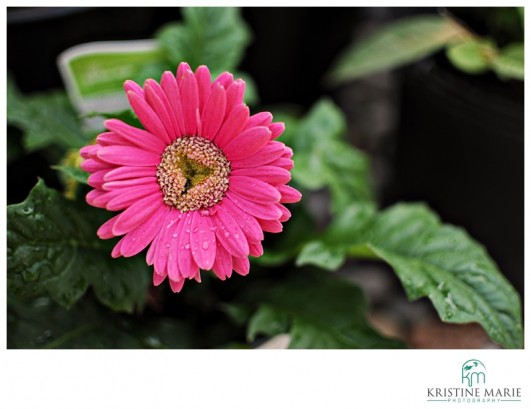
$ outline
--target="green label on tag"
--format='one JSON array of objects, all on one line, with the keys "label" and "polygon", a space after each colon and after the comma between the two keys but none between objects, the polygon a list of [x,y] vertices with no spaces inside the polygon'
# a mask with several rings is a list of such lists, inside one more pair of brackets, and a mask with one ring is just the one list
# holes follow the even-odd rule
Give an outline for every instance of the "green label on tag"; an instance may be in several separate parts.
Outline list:
[{"label": "green label on tag", "polygon": [[[164,59],[162,53],[157,46],[155,40],[135,40],[131,41],[97,42],[84,44],[73,47],[63,52],[58,58],[58,64],[69,98],[76,109],[81,115],[97,112],[104,113],[118,112],[130,108],[123,87],[124,82],[129,79],[142,82],[147,78],[140,78],[154,66],[164,66]],[[87,119],[87,124],[91,127],[101,127],[101,120],[93,120]]]},{"label": "green label on tag", "polygon": [[69,64],[75,84],[81,97],[92,97],[100,95],[106,95],[113,92],[122,91],[123,84],[126,79],[135,78],[144,65],[160,60],[161,54],[159,50],[147,50],[149,51],[105,53],[97,53],[86,55],[81,55],[72,59]]}]

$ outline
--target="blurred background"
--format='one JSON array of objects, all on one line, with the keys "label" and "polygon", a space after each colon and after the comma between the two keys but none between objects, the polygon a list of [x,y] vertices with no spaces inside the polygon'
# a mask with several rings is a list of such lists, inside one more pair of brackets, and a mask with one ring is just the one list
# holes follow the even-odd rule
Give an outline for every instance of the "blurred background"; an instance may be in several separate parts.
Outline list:
[{"label": "blurred background", "polygon": [[[253,41],[246,51],[240,69],[253,77],[259,91],[260,107],[284,105],[304,113],[323,95],[329,95],[347,116],[349,140],[371,157],[373,181],[382,207],[401,201],[420,201],[426,203],[439,214],[444,222],[462,226],[484,246],[523,298],[524,278],[524,81],[500,79],[493,71],[471,76],[452,65],[443,51],[436,52],[408,65],[336,84],[325,81],[327,75],[345,48],[391,22],[419,14],[438,14],[442,10],[427,8],[289,8],[242,8],[242,15],[253,33]],[[26,94],[63,87],[56,63],[57,56],[67,48],[86,42],[151,38],[165,23],[181,19],[179,8],[7,8],[7,67],[21,91]],[[351,260],[339,272],[359,284],[369,297],[372,324],[385,334],[405,339],[409,346],[421,348],[477,348],[493,346],[478,325],[457,326],[440,323],[427,302],[407,302],[398,281],[385,265]],[[523,41],[523,32],[513,8],[450,8],[443,11],[480,36],[488,36],[501,46],[513,41]],[[40,153],[17,157],[16,152],[23,150],[15,128],[8,131],[8,204],[22,202],[38,176],[44,176],[50,186],[60,186],[57,176]]]}]

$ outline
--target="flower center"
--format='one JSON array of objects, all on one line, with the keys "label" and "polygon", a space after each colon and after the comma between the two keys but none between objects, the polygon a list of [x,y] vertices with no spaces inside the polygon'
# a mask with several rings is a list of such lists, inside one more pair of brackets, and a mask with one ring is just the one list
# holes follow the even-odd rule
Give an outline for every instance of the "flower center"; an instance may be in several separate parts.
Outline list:
[{"label": "flower center", "polygon": [[209,208],[222,199],[229,185],[230,164],[220,149],[207,139],[196,136],[186,136],[176,140],[166,148],[162,155],[161,161],[157,168],[156,177],[163,193],[164,202],[169,206],[173,206],[183,212],[197,210],[203,208]]}]

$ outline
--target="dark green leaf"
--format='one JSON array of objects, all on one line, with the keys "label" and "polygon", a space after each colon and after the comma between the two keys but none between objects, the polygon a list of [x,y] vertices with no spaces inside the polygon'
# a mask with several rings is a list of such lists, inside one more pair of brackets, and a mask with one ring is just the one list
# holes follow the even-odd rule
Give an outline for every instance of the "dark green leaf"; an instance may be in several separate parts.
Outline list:
[{"label": "dark green leaf", "polygon": [[296,266],[301,266],[307,264],[312,264],[327,270],[334,271],[338,269],[344,262],[346,257],[345,249],[340,247],[331,247],[320,241],[311,241],[305,245],[299,254],[296,261]]},{"label": "dark green leaf", "polygon": [[175,66],[184,61],[188,62],[194,70],[199,65],[207,65],[212,72],[231,71],[236,67],[242,58],[244,49],[248,44],[251,38],[249,30],[240,16],[238,9],[230,7],[219,8],[215,7],[191,7],[183,9],[184,23],[169,24],[162,28],[157,37],[159,45],[166,54],[170,62]]},{"label": "dark green leaf", "polygon": [[513,79],[524,80],[525,71],[524,64],[524,43],[513,43],[515,44],[510,44],[503,48],[492,62],[492,68],[501,79]]},{"label": "dark green leaf", "polygon": [[273,307],[269,307],[268,305],[264,305],[258,309],[258,310],[252,317],[248,325],[247,334],[247,338],[250,340],[254,340],[259,333],[271,337],[288,331],[289,327],[289,315],[282,311],[277,310]]},{"label": "dark green leaf", "polygon": [[85,298],[67,311],[44,296],[29,303],[24,303],[10,296],[8,300],[7,327],[7,348],[72,348],[76,349],[97,348],[187,348],[191,346],[190,329],[183,323],[175,319],[166,318],[126,316],[112,312],[100,306],[89,298]]},{"label": "dark green leaf", "polygon": [[30,298],[42,295],[49,295],[62,306],[70,307],[83,295],[88,285],[92,285],[97,296],[102,303],[118,311],[131,311],[144,302],[145,294],[149,279],[147,267],[141,258],[115,260],[111,258],[109,244],[98,239],[95,231],[110,215],[106,212],[63,199],[57,191],[47,188],[41,179],[33,189],[27,199],[20,204],[8,206],[7,213],[7,268],[8,288],[13,294],[23,297]]},{"label": "dark green leaf", "polygon": [[291,279],[284,281],[276,286],[264,297],[265,301],[251,320],[248,330],[248,335],[251,340],[259,333],[274,335],[285,331],[285,327],[289,324],[289,330],[291,337],[290,348],[395,348],[403,346],[399,342],[384,338],[373,330],[366,322],[367,305],[361,290],[354,284],[322,272],[318,273],[305,272]]},{"label": "dark green leaf", "polygon": [[368,237],[369,246],[373,252],[392,266],[402,282],[408,296],[412,300],[425,296],[429,297],[443,321],[454,323],[478,322],[495,342],[508,348],[522,348],[522,328],[520,302],[517,294],[489,257],[483,247],[470,238],[462,229],[448,225],[442,225],[436,215],[424,206],[400,204],[392,207],[381,214],[374,225]]},{"label": "dark green leaf", "polygon": [[343,139],[346,128],[346,122],[342,113],[331,101],[324,99],[317,103],[300,123],[295,133],[291,138],[294,155],[295,166],[292,171],[294,181],[306,189],[315,190],[325,187],[329,187],[332,195],[332,212],[339,212],[354,202],[372,201],[372,191],[369,180],[369,164],[365,155]]},{"label": "dark green leaf", "polygon": [[27,150],[32,151],[46,147],[52,144],[56,144],[64,148],[79,148],[86,144],[88,138],[83,133],[78,119],[71,106],[66,95],[63,91],[47,92],[26,97],[20,94],[13,83],[8,80],[7,119],[8,123],[18,127],[24,132],[24,145]]},{"label": "dark green leaf", "polygon": [[420,15],[399,20],[384,27],[363,40],[354,44],[341,56],[331,72],[330,77],[334,82],[342,82],[355,79],[387,69],[391,69],[420,60],[440,49],[447,44],[458,38],[462,30],[456,23],[449,19],[440,16],[428,15]]}]

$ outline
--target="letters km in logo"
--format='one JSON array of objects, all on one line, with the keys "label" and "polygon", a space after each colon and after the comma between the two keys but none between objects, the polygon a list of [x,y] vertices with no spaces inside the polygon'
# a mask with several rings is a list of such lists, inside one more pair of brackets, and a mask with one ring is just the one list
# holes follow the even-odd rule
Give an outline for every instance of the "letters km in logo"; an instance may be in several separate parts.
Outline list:
[{"label": "letters km in logo", "polygon": [[485,383],[486,379],[486,369],[483,363],[476,359],[472,359],[465,362],[462,366],[462,383],[467,383],[468,387],[472,387],[474,384]]}]

